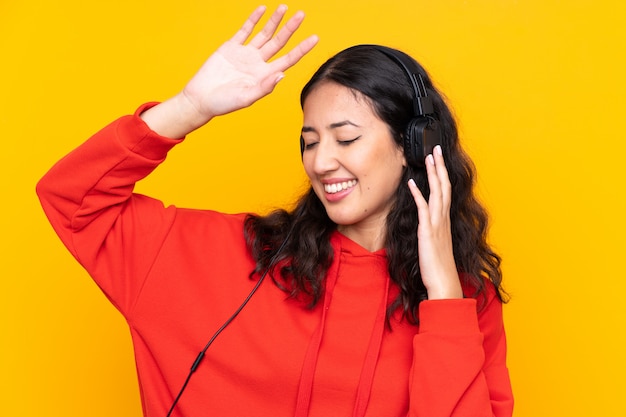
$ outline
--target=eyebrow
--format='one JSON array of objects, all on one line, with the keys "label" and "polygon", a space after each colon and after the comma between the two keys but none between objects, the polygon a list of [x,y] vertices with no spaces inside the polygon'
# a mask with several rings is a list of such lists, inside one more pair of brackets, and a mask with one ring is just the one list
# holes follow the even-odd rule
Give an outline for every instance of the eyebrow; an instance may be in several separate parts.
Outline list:
[{"label": "eyebrow", "polygon": [[[342,121],[333,123],[328,126],[329,129],[334,129],[348,125],[356,127],[362,127],[348,120],[344,120]],[[302,131],[302,133],[309,132],[317,132],[315,128],[308,126],[303,126]]]}]

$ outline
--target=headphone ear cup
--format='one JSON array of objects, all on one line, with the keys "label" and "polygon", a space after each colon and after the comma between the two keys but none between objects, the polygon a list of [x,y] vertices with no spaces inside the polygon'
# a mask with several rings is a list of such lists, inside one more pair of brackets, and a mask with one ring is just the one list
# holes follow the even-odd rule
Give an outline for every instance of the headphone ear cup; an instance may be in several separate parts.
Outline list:
[{"label": "headphone ear cup", "polygon": [[441,144],[441,135],[438,121],[432,118],[426,117],[419,117],[411,120],[407,127],[404,137],[404,153],[408,164],[416,168],[425,168],[425,157],[433,152],[434,147]]},{"label": "headphone ear cup", "polygon": [[439,128],[439,123],[436,119],[428,118],[428,122],[426,128],[422,132],[423,153],[424,157],[427,155],[432,154],[435,146],[437,145],[441,145],[441,132]]},{"label": "headphone ear cup", "polygon": [[416,168],[423,168],[425,156],[423,146],[423,133],[428,125],[428,119],[423,117],[417,117],[419,118],[414,118],[409,122],[404,135],[404,154],[408,164]]}]

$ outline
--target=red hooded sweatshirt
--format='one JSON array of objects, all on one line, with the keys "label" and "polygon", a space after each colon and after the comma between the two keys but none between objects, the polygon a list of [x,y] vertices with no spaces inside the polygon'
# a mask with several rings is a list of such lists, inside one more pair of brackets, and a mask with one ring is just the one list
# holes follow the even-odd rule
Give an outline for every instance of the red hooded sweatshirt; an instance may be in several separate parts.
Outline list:
[{"label": "red hooded sweatshirt", "polygon": [[[391,317],[391,327],[385,325],[385,308],[399,290],[389,279],[385,251],[369,252],[336,231],[330,238],[335,257],[326,277],[324,298],[314,309],[307,309],[302,302],[289,297],[267,278],[242,312],[213,343],[174,410],[173,416],[329,417],[334,416],[373,417],[448,417],[511,416],[513,402],[506,362],[506,346],[501,304],[492,288],[484,299],[434,300],[420,303],[420,326],[411,325],[398,313]],[[259,279],[248,278],[255,265],[245,244],[242,230],[245,214],[229,215],[210,211],[165,207],[157,200],[133,193],[134,184],[163,162],[168,151],[180,141],[158,136],[138,116],[145,106],[134,115],[119,118],[56,164],[36,187],[47,216],[59,237],[129,323],[133,344],[145,417],[164,417],[185,380],[193,361],[215,331],[233,314]]]}]

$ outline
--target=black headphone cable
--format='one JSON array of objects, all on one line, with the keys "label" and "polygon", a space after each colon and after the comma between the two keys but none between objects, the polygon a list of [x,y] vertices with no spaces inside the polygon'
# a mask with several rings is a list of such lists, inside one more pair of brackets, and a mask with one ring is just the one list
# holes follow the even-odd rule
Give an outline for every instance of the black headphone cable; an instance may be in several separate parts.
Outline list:
[{"label": "black headphone cable", "polygon": [[274,267],[274,263],[284,248],[291,235],[293,228],[293,226],[270,261],[259,280],[242,303],[237,309],[222,325],[213,335],[202,350],[195,359],[185,380],[178,394],[174,400],[166,416],[166,417],[170,417],[188,384],[193,374],[197,369],[204,358],[207,350],[215,340],[230,323],[234,320],[247,304],[258,289],[264,280],[269,271]]}]

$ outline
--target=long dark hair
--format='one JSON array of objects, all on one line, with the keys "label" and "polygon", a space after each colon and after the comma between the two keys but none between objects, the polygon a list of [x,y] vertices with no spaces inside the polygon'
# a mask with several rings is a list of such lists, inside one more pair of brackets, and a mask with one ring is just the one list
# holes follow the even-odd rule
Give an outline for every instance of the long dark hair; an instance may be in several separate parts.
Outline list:
[{"label": "long dark hair", "polygon": [[[300,199],[293,211],[277,210],[266,216],[249,215],[245,223],[245,234],[248,245],[256,262],[256,268],[251,275],[266,270],[278,247],[288,239],[275,264],[280,273],[272,275],[275,284],[292,297],[300,298],[312,307],[319,301],[324,289],[324,278],[333,258],[330,236],[337,226],[329,218],[320,200],[310,188]],[[442,95],[434,86],[426,71],[410,57],[405,57],[412,61],[424,80],[428,95],[432,98],[435,116],[438,120],[442,134],[442,147],[452,189],[452,196],[450,213],[454,256],[464,286],[473,289],[472,298],[486,294],[487,285],[493,285],[500,300],[504,301],[505,294],[501,287],[501,259],[487,244],[488,215],[474,195],[475,168],[468,156],[460,146],[456,122]],[[301,94],[301,106],[312,91],[322,82],[333,82],[346,87],[368,98],[377,116],[387,124],[396,142],[400,145],[405,128],[413,116],[413,90],[405,73],[396,63],[374,46],[360,45],[343,50],[323,64],[304,87]],[[412,177],[426,197],[429,192],[426,171],[407,166],[395,195],[395,200],[386,220],[385,246],[391,280],[401,289],[398,297],[389,305],[388,316],[399,308],[410,322],[418,323],[418,304],[427,298],[427,291],[421,280],[418,258],[417,226],[418,222],[415,204],[406,183]]]}]

